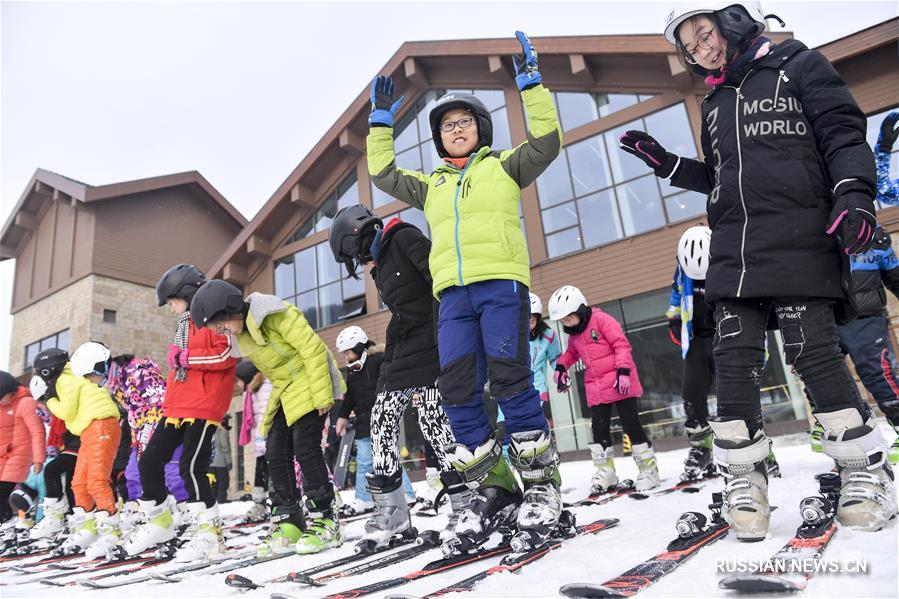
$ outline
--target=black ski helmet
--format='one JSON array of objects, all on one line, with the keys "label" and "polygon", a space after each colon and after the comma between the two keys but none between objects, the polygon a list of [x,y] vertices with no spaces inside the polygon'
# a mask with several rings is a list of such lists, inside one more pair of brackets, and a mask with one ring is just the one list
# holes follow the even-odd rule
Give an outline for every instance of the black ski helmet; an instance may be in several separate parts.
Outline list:
[{"label": "black ski helmet", "polygon": [[20,386],[18,381],[8,372],[0,370],[0,398],[9,393],[15,392],[18,388]]},{"label": "black ski helmet", "polygon": [[33,367],[34,373],[41,377],[45,382],[49,382],[61,372],[66,364],[69,360],[69,355],[66,351],[56,348],[52,348],[39,352],[33,361]]},{"label": "black ski helmet", "polygon": [[357,263],[361,265],[370,260],[370,247],[377,230],[383,227],[383,221],[367,207],[360,205],[352,205],[341,209],[334,217],[330,228],[329,239],[329,244],[336,261],[345,265],[348,275],[358,279],[357,271]]},{"label": "black ski helmet", "polygon": [[429,121],[433,139],[438,155],[442,158],[449,156],[442,142],[440,127],[442,117],[447,111],[457,108],[463,108],[475,116],[478,128],[479,137],[477,149],[493,144],[493,129],[491,115],[482,101],[475,95],[462,92],[450,92],[438,99],[435,106],[429,113]]},{"label": "black ski helmet", "polygon": [[251,361],[244,360],[237,364],[235,373],[237,378],[244,382],[245,385],[249,385],[252,380],[259,371]]},{"label": "black ski helmet", "polygon": [[189,304],[194,294],[207,280],[205,274],[192,264],[178,264],[165,272],[156,285],[156,293],[159,307],[165,305],[167,299],[173,297],[185,300]]},{"label": "black ski helmet", "polygon": [[215,318],[221,316],[241,313],[244,304],[242,290],[224,280],[214,279],[203,284],[195,293],[190,303],[190,316],[196,327],[202,328]]}]

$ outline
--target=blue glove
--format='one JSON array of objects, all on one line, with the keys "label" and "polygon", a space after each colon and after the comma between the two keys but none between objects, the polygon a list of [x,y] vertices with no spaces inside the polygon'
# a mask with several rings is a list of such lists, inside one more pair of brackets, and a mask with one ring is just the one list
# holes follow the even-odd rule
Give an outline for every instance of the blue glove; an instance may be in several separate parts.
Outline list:
[{"label": "blue glove", "polygon": [[515,80],[520,92],[542,83],[542,78],[538,70],[538,62],[537,53],[526,34],[520,31],[516,31],[515,34],[522,46],[522,56],[512,56],[513,64],[516,74]]},{"label": "blue glove", "polygon": [[396,113],[404,100],[404,95],[394,102],[395,84],[391,78],[387,76],[378,76],[372,81],[371,92],[371,113],[369,119],[369,125],[374,126],[393,127],[393,120]]}]

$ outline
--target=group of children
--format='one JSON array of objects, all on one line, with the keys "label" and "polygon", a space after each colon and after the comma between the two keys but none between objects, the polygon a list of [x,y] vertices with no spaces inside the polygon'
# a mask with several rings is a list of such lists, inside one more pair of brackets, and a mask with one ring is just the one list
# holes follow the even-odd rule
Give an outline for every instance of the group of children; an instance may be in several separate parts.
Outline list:
[{"label": "group of children", "polygon": [[[581,361],[593,428],[594,492],[606,492],[617,484],[610,432],[612,405],[632,443],[639,491],[661,483],[651,442],[640,422],[638,400],[643,392],[629,342],[617,320],[590,304],[580,289],[566,284],[549,297],[548,312],[568,336],[566,351],[543,319],[542,301],[530,291],[530,262],[519,222],[520,189],[533,183],[561,152],[562,136],[554,101],[542,81],[536,51],[526,35],[515,32],[522,51],[512,61],[528,121],[527,140],[511,150],[493,150],[491,114],[476,95],[453,91],[438,99],[428,118],[440,165],[430,175],[396,166],[393,121],[403,102],[391,77],[379,76],[372,83],[367,151],[369,175],[378,189],[425,212],[432,238],[396,217],[386,223],[364,205],[345,207],[332,221],[329,246],[352,278],[367,269],[391,315],[382,353],[359,326],[342,330],[336,346],[348,369],[345,383],[334,357],[298,308],[273,295],[250,293],[182,264],[170,269],[157,284],[157,299],[179,318],[164,388],[148,364],[129,357],[112,360],[99,344],[81,346],[70,359],[60,350],[43,351],[35,360],[33,393],[81,440],[72,480],[75,505],[66,545],[83,549],[98,546],[132,555],[173,538],[178,517],[188,523],[188,542],[179,549],[179,559],[195,559],[222,550],[221,518],[206,476],[214,433],[228,410],[238,354],[253,364],[238,371],[253,422],[246,431],[257,447],[257,499],[270,487],[271,529],[260,551],[315,552],[342,544],[342,530],[320,443],[323,424],[336,399],[346,397],[336,427],[342,434],[351,411],[356,413],[360,454],[371,459],[370,471],[356,482],[361,508],[375,508],[365,527],[364,549],[376,548],[411,530],[408,489],[397,447],[402,414],[413,405],[453,512],[441,538],[447,553],[470,551],[503,526],[513,528],[515,549],[531,547],[572,522],[562,508],[558,450],[547,417],[547,367],[559,392],[570,387],[572,366]],[[883,293],[880,287],[860,298],[850,294],[849,277],[878,269],[891,274],[897,262],[874,218],[875,160],[865,141],[865,120],[846,86],[823,56],[793,39],[775,44],[765,36],[765,16],[756,2],[740,2],[672,12],[664,33],[686,66],[705,77],[710,90],[702,104],[701,138],[704,160],[675,156],[644,131],[627,131],[619,145],[675,186],[708,195],[708,227],[692,227],[681,239],[669,313],[672,340],[683,349],[688,478],[711,475],[713,459],[725,480],[723,513],[740,540],[764,539],[769,522],[768,479],[777,470],[760,411],[760,380],[767,358],[766,329],[781,329],[786,360],[807,387],[824,452],[834,460],[843,484],[836,517],[845,525],[876,531],[896,514],[895,496],[886,443],[848,372],[839,343],[852,355],[862,329],[883,332]],[[114,503],[109,477],[119,429],[117,404],[101,386],[108,380],[133,427],[140,486],[136,528],[122,537],[125,516]],[[44,460],[42,438],[13,446],[8,475],[17,479]],[[769,100],[787,126],[765,136],[744,125],[772,117],[744,107]],[[34,410],[27,393],[1,376],[2,404],[14,403],[16,415]],[[502,439],[485,409],[485,385],[503,413],[505,428]],[[898,398],[893,378],[880,404],[894,425]],[[48,490],[44,518],[62,512],[60,489]],[[714,378],[718,413],[711,417],[706,403]],[[885,134],[887,159],[895,137],[895,118]],[[294,458],[302,471],[305,510],[298,489]],[[892,349],[884,346],[878,357],[891,363]],[[28,415],[21,431],[39,429]],[[879,301],[865,308],[859,305],[873,293]]]}]

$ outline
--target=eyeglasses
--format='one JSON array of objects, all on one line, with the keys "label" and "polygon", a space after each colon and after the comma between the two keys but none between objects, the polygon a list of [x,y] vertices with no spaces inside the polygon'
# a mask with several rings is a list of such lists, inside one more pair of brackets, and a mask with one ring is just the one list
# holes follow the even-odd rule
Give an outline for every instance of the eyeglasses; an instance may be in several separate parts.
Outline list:
[{"label": "eyeglasses", "polygon": [[451,132],[455,129],[457,125],[461,129],[465,129],[469,127],[474,123],[475,119],[472,117],[465,117],[456,121],[449,121],[441,123],[440,128],[441,132]]},{"label": "eyeglasses", "polygon": [[696,44],[691,51],[684,48],[685,53],[685,57],[691,64],[696,64],[697,60],[695,56],[700,48],[706,50],[711,50],[713,38],[717,35],[717,30],[715,27],[709,31],[702,34],[698,37]]}]

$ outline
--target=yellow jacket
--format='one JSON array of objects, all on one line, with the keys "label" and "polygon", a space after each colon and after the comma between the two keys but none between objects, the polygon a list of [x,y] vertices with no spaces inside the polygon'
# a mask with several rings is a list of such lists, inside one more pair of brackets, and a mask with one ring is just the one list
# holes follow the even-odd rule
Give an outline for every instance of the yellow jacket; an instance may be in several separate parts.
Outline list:
[{"label": "yellow jacket", "polygon": [[57,396],[47,401],[47,407],[55,416],[64,421],[68,430],[75,435],[80,435],[93,421],[108,418],[119,418],[119,412],[113,399],[106,390],[83,377],[74,375],[71,370],[70,364],[67,363],[63,370],[59,375],[55,386]]}]

